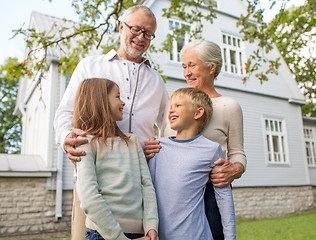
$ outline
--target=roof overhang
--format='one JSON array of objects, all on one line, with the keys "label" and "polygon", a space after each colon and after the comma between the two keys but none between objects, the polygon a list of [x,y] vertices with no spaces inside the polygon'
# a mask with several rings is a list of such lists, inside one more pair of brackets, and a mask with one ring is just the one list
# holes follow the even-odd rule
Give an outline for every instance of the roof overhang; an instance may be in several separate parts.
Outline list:
[{"label": "roof overhang", "polygon": [[0,177],[48,177],[52,176],[52,173],[58,171],[54,168],[48,168],[41,157],[42,156],[36,155],[29,155],[9,154],[0,154]]}]

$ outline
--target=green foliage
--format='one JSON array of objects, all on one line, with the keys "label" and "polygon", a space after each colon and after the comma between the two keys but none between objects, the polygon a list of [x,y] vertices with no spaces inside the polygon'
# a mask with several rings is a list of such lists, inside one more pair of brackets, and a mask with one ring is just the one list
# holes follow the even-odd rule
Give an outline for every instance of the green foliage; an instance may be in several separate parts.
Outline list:
[{"label": "green foliage", "polygon": [[[142,2],[141,0],[74,0],[72,4],[76,10],[80,20],[80,24],[74,24],[70,26],[65,23],[63,27],[53,26],[48,30],[41,32],[37,32],[33,29],[22,29],[15,30],[15,34],[23,34],[26,38],[27,46],[29,50],[27,59],[29,63],[27,71],[31,76],[33,72],[47,69],[46,62],[48,49],[53,47],[58,48],[63,51],[65,56],[60,59],[60,68],[65,76],[67,76],[72,73],[79,60],[84,57],[93,47],[99,47],[105,35],[110,35],[118,28],[120,15],[124,9]],[[244,40],[251,42],[258,42],[259,50],[254,52],[247,61],[247,68],[246,75],[243,81],[246,82],[253,73],[262,82],[268,80],[268,74],[272,73],[277,74],[277,70],[280,64],[279,60],[267,60],[264,54],[271,50],[273,42],[271,37],[273,33],[274,29],[269,27],[263,20],[263,9],[257,7],[261,5],[259,0],[248,1],[248,11],[246,16],[241,15],[237,26],[241,27],[241,32],[244,36]],[[194,26],[191,30],[188,25],[183,24],[178,28],[173,29],[173,34],[168,34],[160,49],[150,49],[153,51],[164,51],[171,52],[172,48],[172,44],[174,40],[179,41],[179,36],[183,36],[186,32],[190,31],[191,38],[202,38],[203,22],[212,22],[216,15],[216,1],[210,0],[198,0],[192,1],[170,0],[170,7],[163,10],[163,16],[167,18],[175,18]],[[104,53],[115,47],[116,40],[111,38],[103,50]],[[269,69],[264,72],[260,72],[261,67],[269,62]],[[276,0],[270,0],[271,4],[271,9],[275,4]],[[281,0],[286,3],[289,0]]]},{"label": "green foliage", "polygon": [[[61,51],[64,55],[60,60],[60,69],[65,76],[69,76],[73,71],[80,60],[86,56],[89,51],[94,48],[99,48],[106,34],[110,35],[118,28],[119,22],[119,17],[123,10],[140,2],[140,0],[92,0],[73,0],[71,5],[75,8],[81,23],[73,23],[69,26],[70,22],[63,18],[63,23],[53,25],[48,29],[42,32],[36,32],[34,28],[24,29],[21,28],[13,31],[14,33],[13,38],[17,35],[24,35],[28,52],[27,57],[28,64],[26,68],[23,73],[32,76],[35,72],[47,70],[47,55],[50,48],[55,48]],[[103,53],[107,52],[117,45],[116,40],[110,37],[105,48],[103,48]]]},{"label": "green foliage", "polygon": [[[251,53],[247,61],[245,69],[247,75],[242,79],[244,83],[255,73],[255,78],[256,76],[262,85],[263,81],[268,81],[268,74],[278,74],[278,69],[280,65],[280,59],[271,60],[267,59],[266,54],[273,49],[273,41],[271,36],[275,33],[273,31],[263,19],[263,15],[266,10],[261,8],[259,0],[247,0],[248,2],[247,15],[241,15],[239,20],[236,26],[241,28],[240,33],[244,34],[243,35],[243,40],[252,43],[257,43],[258,48]],[[269,62],[269,67],[267,71],[261,72],[257,71],[267,64]],[[270,0],[271,3],[269,8],[272,9],[276,2],[275,0]],[[284,3],[289,0],[283,0],[283,4],[280,10],[281,12],[285,7]]]},{"label": "green foliage", "polygon": [[[265,23],[263,17],[266,10],[261,7],[260,0],[247,0],[248,6],[246,14],[240,16],[237,26],[243,36],[243,40],[257,44],[258,48],[250,54],[245,64],[246,73],[242,81],[246,82],[253,76],[261,82],[268,81],[270,74],[278,74],[278,69],[280,65],[280,59],[268,59],[267,55],[273,48],[275,44],[279,47],[282,55],[290,67],[297,81],[305,92],[308,99],[315,97],[315,82],[305,80],[310,79],[315,80],[313,73],[315,62],[314,58],[306,59],[299,54],[295,54],[301,50],[308,40],[304,37],[306,32],[312,32],[315,27],[315,0],[305,0],[306,4],[296,10],[285,10],[289,0],[280,0],[282,6],[278,8],[279,13],[270,24]],[[15,35],[20,34],[25,35],[28,51],[27,60],[28,64],[23,73],[31,75],[35,72],[47,69],[47,53],[50,48],[57,48],[65,54],[60,60],[60,68],[65,76],[70,76],[80,60],[92,49],[101,47],[103,54],[118,46],[115,32],[118,28],[120,17],[124,9],[143,2],[143,0],[73,0],[72,3],[78,14],[80,23],[71,25],[64,19],[62,26],[55,25],[43,32],[37,32],[33,29],[21,29],[15,30]],[[170,0],[170,8],[163,9],[163,17],[180,20],[191,25],[191,29],[187,24],[182,24],[178,28],[174,28],[172,34],[167,35],[160,49],[150,47],[150,52],[171,52],[174,40],[178,42],[188,31],[191,39],[202,38],[203,23],[208,22],[212,23],[216,15],[216,0],[197,0],[193,1],[185,0]],[[269,9],[275,9],[277,0],[269,0]],[[106,38],[107,44],[102,43]],[[302,71],[305,67],[307,71]]]},{"label": "green foliage", "polygon": [[268,27],[274,32],[272,38],[289,67],[306,98],[308,104],[302,108],[302,114],[316,117],[316,80],[315,76],[316,68],[315,54],[316,50],[316,41],[315,37],[316,33],[316,20],[315,16],[316,8],[316,0],[306,0],[304,5],[286,10],[279,13]]},{"label": "green foliage", "polygon": [[[165,41],[162,44],[162,48],[159,50],[162,51],[172,52],[172,46],[173,40],[179,41],[179,37],[184,37],[186,32],[190,32],[190,37],[193,39],[197,39],[201,38],[201,34],[203,30],[203,26],[202,22],[206,20],[212,23],[214,18],[216,18],[216,15],[214,7],[215,5],[214,1],[210,0],[205,1],[205,0],[188,1],[174,0],[170,0],[170,8],[166,8],[162,9],[163,11],[163,17],[170,18],[174,18],[179,19],[196,27],[192,29],[187,25],[183,24],[177,28],[173,28],[173,34],[167,34]],[[206,10],[207,14],[203,15],[201,11],[201,5]],[[186,10],[190,9],[190,11]]]},{"label": "green foliage", "polygon": [[308,104],[302,106],[302,114],[306,116],[312,117],[316,117],[316,104],[314,102],[311,102],[307,103]]},{"label": "green foliage", "polygon": [[1,101],[0,106],[1,110],[0,115],[0,153],[20,153],[21,133],[21,117],[13,115],[14,109],[17,96],[19,79],[23,76],[26,69],[26,62],[20,63],[15,59],[10,58],[6,60],[4,65],[0,67],[0,99]]}]

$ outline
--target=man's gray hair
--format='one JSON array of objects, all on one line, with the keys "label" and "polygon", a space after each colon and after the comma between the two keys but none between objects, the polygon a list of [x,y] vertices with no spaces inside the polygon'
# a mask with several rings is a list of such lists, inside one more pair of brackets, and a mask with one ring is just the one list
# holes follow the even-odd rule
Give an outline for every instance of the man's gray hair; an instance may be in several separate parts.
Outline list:
[{"label": "man's gray hair", "polygon": [[138,10],[142,10],[144,14],[151,16],[155,22],[155,24],[157,27],[157,23],[156,18],[154,14],[151,10],[151,9],[145,6],[141,5],[135,5],[135,6],[128,8],[124,13],[122,17],[121,22],[125,22],[127,23],[129,21],[131,16],[134,12]]},{"label": "man's gray hair", "polygon": [[222,58],[221,49],[218,45],[213,42],[205,40],[198,39],[190,42],[183,47],[180,52],[180,55],[181,59],[183,55],[187,50],[191,50],[193,51],[197,54],[199,59],[204,62],[207,66],[211,66],[214,62],[216,65],[216,67],[214,75],[215,75],[215,79],[218,76],[221,70],[222,64]]}]

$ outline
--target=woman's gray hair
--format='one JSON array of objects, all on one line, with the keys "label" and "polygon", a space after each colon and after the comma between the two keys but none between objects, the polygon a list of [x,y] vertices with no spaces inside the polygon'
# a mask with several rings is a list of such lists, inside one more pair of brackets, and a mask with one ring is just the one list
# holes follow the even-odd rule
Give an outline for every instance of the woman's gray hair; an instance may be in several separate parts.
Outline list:
[{"label": "woman's gray hair", "polygon": [[128,8],[124,13],[122,17],[121,22],[125,22],[127,23],[130,19],[131,15],[136,11],[138,10],[142,10],[145,14],[152,17],[155,22],[156,27],[157,25],[157,23],[156,18],[154,14],[151,10],[151,9],[145,6],[141,5],[135,5],[135,6]]},{"label": "woman's gray hair", "polygon": [[215,79],[218,76],[221,70],[222,64],[222,58],[221,49],[218,45],[213,42],[205,40],[198,39],[190,42],[183,47],[180,52],[180,55],[181,59],[183,55],[187,50],[191,50],[193,51],[197,54],[199,59],[204,62],[207,66],[211,66],[214,62],[216,65],[216,67],[214,75],[215,75]]}]

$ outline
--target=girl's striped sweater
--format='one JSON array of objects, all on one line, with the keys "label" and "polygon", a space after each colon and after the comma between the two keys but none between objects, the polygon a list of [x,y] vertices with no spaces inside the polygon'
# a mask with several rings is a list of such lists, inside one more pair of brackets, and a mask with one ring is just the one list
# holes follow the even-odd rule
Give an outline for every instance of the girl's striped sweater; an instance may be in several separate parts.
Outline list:
[{"label": "girl's striped sweater", "polygon": [[87,153],[77,165],[78,182],[77,187],[79,197],[81,201],[81,206],[87,216],[86,221],[86,227],[96,230],[101,234],[104,239],[127,239],[123,233],[147,233],[151,228],[157,231],[158,225],[158,218],[156,197],[146,160],[143,153],[140,143],[135,135],[131,133],[128,145],[119,137],[115,137],[112,149],[112,142],[111,137],[107,139],[106,145],[101,143],[101,141],[94,141],[91,147],[90,143],[93,136],[88,135],[89,142],[77,148],[83,150]]}]

